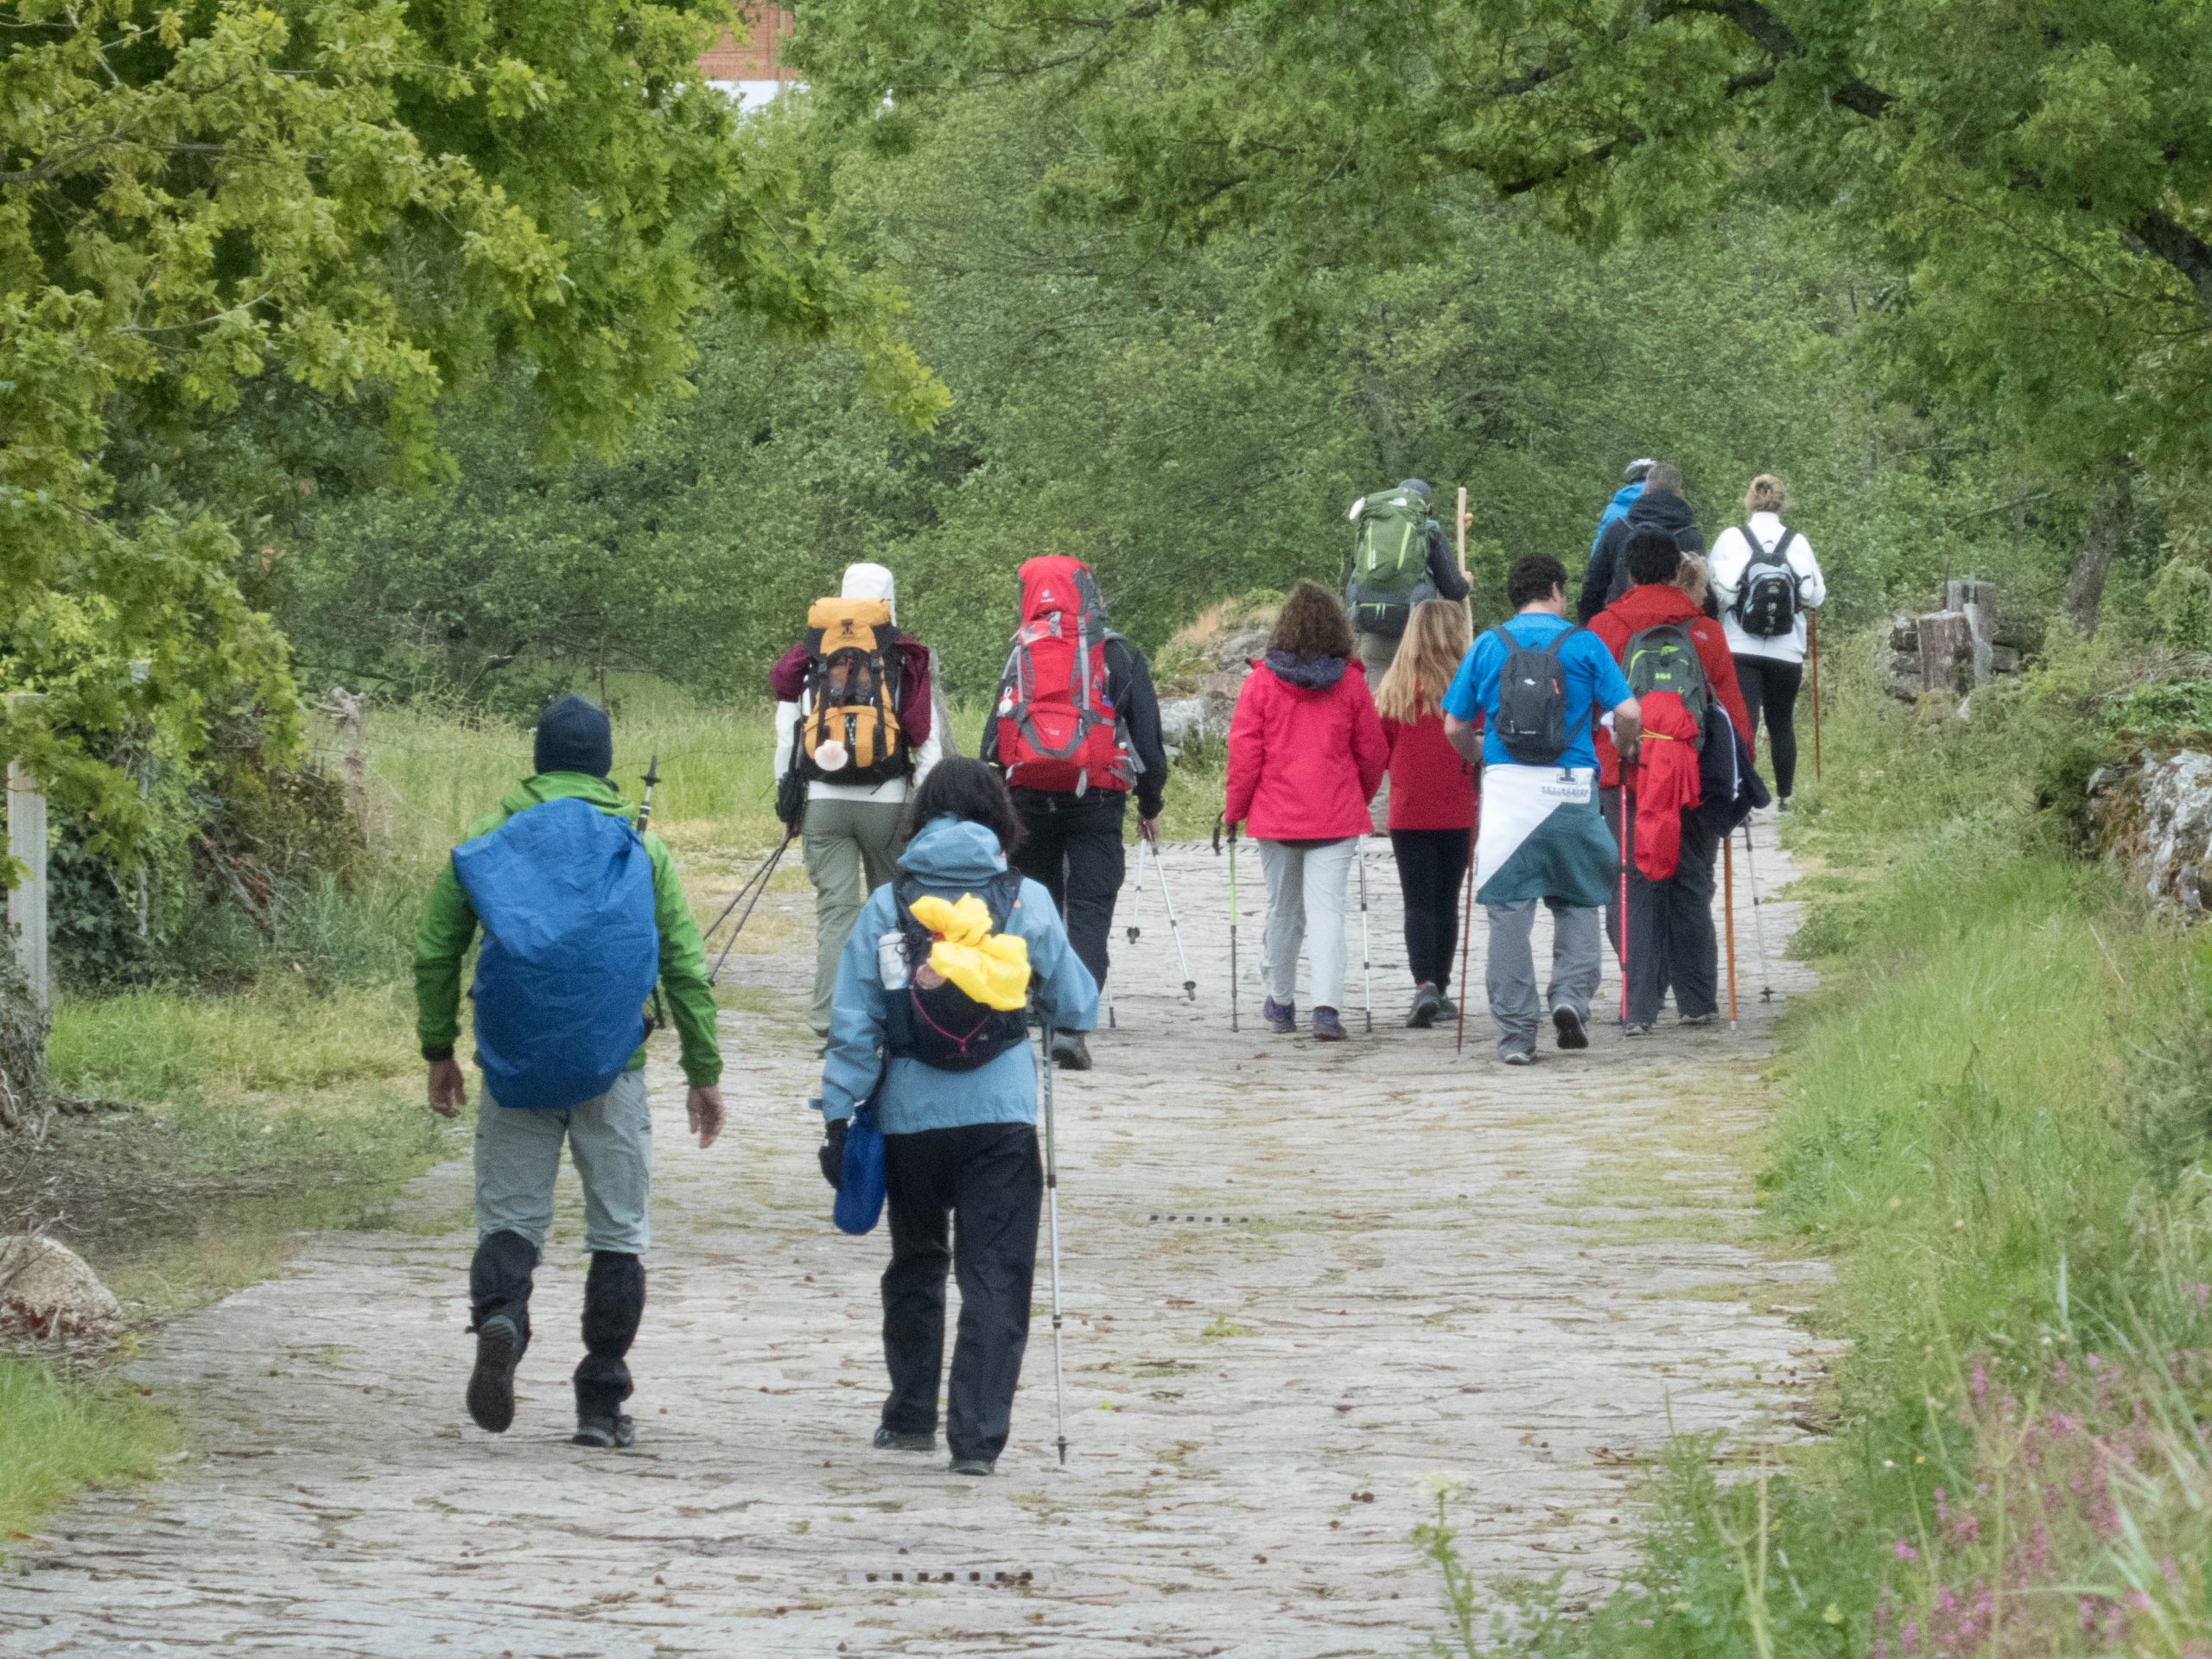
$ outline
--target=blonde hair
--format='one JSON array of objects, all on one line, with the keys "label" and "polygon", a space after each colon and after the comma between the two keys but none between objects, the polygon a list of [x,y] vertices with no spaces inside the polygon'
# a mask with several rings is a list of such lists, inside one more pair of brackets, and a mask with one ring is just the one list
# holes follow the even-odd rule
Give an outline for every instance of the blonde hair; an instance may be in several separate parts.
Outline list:
[{"label": "blonde hair", "polygon": [[1684,554],[1674,583],[1691,599],[1701,604],[1710,586],[1707,562],[1696,555]]},{"label": "blonde hair", "polygon": [[1751,481],[1745,497],[1745,509],[1747,516],[1762,512],[1782,512],[1787,502],[1782,481],[1772,474],[1760,474]]},{"label": "blonde hair", "polygon": [[1432,599],[1414,607],[1392,664],[1376,688],[1375,703],[1380,716],[1402,724],[1412,724],[1427,714],[1440,712],[1442,698],[1469,647],[1469,631],[1465,611],[1459,602]]}]

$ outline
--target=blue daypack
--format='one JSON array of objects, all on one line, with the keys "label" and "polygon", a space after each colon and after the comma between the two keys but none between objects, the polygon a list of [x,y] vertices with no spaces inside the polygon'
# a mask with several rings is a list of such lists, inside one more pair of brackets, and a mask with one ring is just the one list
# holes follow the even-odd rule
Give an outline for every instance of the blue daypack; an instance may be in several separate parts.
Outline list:
[{"label": "blue daypack", "polygon": [[453,870],[486,934],[472,990],[478,1058],[489,1096],[502,1108],[561,1111],[605,1093],[618,1080],[647,1033],[642,1009],[658,978],[658,947],[651,857],[635,828],[581,798],[564,797],[535,805],[452,852]]}]

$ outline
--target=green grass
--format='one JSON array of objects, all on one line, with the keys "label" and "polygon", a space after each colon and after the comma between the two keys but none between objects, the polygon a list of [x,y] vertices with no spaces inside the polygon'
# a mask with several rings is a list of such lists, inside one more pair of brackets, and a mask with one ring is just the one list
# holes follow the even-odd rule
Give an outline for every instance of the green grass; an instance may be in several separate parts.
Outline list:
[{"label": "green grass", "polygon": [[153,1474],[176,1444],[175,1431],[165,1418],[121,1382],[68,1380],[36,1361],[0,1357],[0,1555],[29,1537],[34,1525],[60,1501],[85,1486],[142,1479]]},{"label": "green grass", "polygon": [[1524,1586],[1487,1602],[1457,1570],[1446,1507],[1416,1541],[1446,1575],[1459,1652],[1673,1659],[1868,1655],[2183,1656],[2212,1652],[2212,1459],[2197,1424],[2212,1411],[2212,1234],[2203,1161],[2212,1128],[2212,940],[2173,928],[2133,904],[2113,872],[2078,853],[2079,785],[2107,734],[2160,699],[2126,690],[2125,665],[2084,652],[2063,654],[2026,685],[1979,699],[1972,723],[1931,726],[1879,696],[1856,649],[1827,683],[1826,779],[1802,792],[1789,832],[1810,913],[1798,945],[1818,963],[1822,986],[1786,1014],[1760,1187],[1777,1243],[1828,1255],[1836,1274],[1815,1316],[1817,1330],[1851,1343],[1817,1411],[1834,1430],[1775,1465],[1718,1479],[1705,1443],[1680,1445],[1655,1479],[1643,1561],[1628,1584],[1580,1617],[1561,1611],[1555,1586]]}]

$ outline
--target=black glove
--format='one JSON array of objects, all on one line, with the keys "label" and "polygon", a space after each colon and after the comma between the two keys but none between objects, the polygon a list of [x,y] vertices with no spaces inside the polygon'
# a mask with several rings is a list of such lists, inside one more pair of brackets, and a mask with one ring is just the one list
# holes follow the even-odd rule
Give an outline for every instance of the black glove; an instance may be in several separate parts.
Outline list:
[{"label": "black glove", "polygon": [[826,1123],[824,1138],[817,1150],[818,1161],[824,1179],[834,1190],[842,1190],[842,1162],[849,1119],[836,1119]]}]

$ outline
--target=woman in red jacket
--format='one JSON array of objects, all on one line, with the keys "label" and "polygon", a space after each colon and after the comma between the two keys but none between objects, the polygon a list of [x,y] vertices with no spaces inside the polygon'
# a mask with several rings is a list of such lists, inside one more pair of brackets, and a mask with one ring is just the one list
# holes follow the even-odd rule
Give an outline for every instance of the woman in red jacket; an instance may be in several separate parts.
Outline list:
[{"label": "woman in red jacket", "polygon": [[1254,665],[1242,689],[1229,732],[1225,819],[1232,826],[1243,822],[1259,843],[1269,901],[1264,942],[1267,1022],[1279,1033],[1294,1031],[1296,968],[1301,945],[1308,943],[1314,1039],[1340,1042],[1345,1035],[1338,1014],[1345,976],[1345,885],[1357,849],[1371,826],[1368,810],[1387,766],[1387,749],[1363,672],[1346,671],[1356,647],[1343,607],[1325,589],[1301,581],[1287,599],[1262,663]]},{"label": "woman in red jacket", "polygon": [[1444,735],[1441,700],[1469,646],[1465,610],[1458,603],[1432,600],[1413,608],[1399,651],[1376,691],[1376,702],[1389,755],[1389,830],[1402,886],[1408,959],[1417,988],[1407,1025],[1423,1029],[1458,1012],[1446,995],[1458,933],[1461,884],[1466,871],[1475,821],[1477,785],[1472,769]]}]

